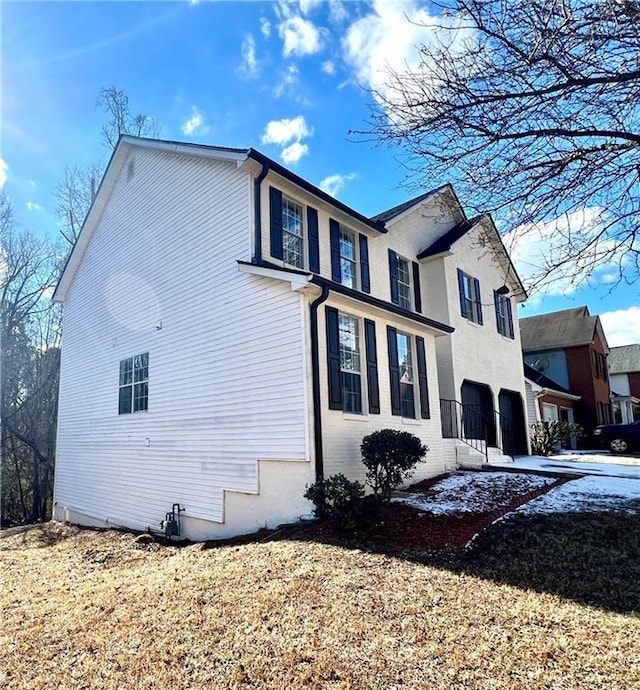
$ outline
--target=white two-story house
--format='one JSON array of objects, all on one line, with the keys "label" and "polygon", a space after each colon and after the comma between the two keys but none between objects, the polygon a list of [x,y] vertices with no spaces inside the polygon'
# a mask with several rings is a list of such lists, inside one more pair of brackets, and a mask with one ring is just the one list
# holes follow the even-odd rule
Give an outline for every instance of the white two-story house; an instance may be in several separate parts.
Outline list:
[{"label": "white two-story house", "polygon": [[[514,300],[524,294],[489,218],[468,222],[451,188],[447,186],[373,219],[358,213],[254,149],[233,149],[125,137],[121,138],[54,295],[65,307],[53,517],[83,524],[157,530],[171,506],[180,506],[181,535],[195,539],[225,537],[293,520],[312,508],[303,496],[307,484],[339,472],[363,481],[359,444],[367,433],[389,427],[410,431],[431,448],[415,479],[435,475],[458,466],[460,437],[478,435],[447,400],[476,406],[473,386],[488,388],[492,400],[486,416],[495,425],[504,392],[525,398]],[[434,242],[448,235],[449,247],[434,253]],[[484,440],[504,449],[499,431]]]}]

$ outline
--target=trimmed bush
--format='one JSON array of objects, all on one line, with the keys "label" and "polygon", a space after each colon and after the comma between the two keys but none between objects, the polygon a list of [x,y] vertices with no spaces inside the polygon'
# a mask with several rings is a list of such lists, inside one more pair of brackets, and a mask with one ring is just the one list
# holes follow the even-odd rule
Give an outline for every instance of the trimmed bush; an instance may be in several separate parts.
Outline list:
[{"label": "trimmed bush", "polygon": [[392,490],[396,488],[413,474],[416,465],[423,460],[428,450],[419,438],[407,432],[390,429],[382,429],[366,436],[361,445],[362,461],[367,469],[367,482],[372,489],[377,499],[383,501],[390,500]]},{"label": "trimmed bush", "polygon": [[361,500],[364,496],[365,488],[359,481],[351,481],[341,474],[336,474],[326,479],[318,481],[307,487],[304,497],[313,502],[316,507],[315,512],[318,517],[325,517],[334,518],[342,525],[346,527],[353,526],[358,520],[361,514]]},{"label": "trimmed bush", "polygon": [[585,436],[583,427],[578,424],[574,424],[563,421],[542,421],[531,424],[530,431],[532,453],[536,455],[547,456],[553,451],[562,447],[571,438],[581,439]]}]

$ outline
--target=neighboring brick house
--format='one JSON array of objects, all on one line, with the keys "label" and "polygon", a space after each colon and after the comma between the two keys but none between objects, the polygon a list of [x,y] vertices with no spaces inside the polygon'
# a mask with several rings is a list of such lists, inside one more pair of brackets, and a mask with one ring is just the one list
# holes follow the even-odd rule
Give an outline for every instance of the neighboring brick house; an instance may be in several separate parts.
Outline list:
[{"label": "neighboring brick house", "polygon": [[575,421],[575,412],[580,396],[567,389],[525,362],[524,364],[525,384],[527,399],[527,411],[530,425],[537,421],[565,421],[571,423]]},{"label": "neighboring brick house", "polygon": [[612,391],[612,402],[614,421],[618,423],[628,423],[640,420],[640,344],[629,345],[611,348],[609,356],[609,365],[610,383]]},{"label": "neighboring brick house", "polygon": [[575,422],[581,424],[589,435],[595,426],[612,422],[607,359],[609,348],[599,317],[589,314],[588,306],[587,306],[520,319],[521,340],[525,362],[566,389],[580,396],[580,400],[575,402],[574,408]]}]

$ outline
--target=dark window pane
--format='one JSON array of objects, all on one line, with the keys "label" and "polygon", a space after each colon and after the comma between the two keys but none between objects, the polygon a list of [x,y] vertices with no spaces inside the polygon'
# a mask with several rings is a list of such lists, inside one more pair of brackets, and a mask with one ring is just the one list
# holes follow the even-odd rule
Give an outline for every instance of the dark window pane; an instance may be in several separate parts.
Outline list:
[{"label": "dark window pane", "polygon": [[119,414],[127,414],[132,412],[132,386],[126,386],[120,388],[119,393]]},{"label": "dark window pane", "polygon": [[131,383],[133,379],[133,359],[129,358],[120,362],[120,385],[127,385]]},{"label": "dark window pane", "polygon": [[362,401],[360,375],[344,372],[341,373],[343,400],[343,411],[358,414],[362,414]]},{"label": "dark window pane", "polygon": [[135,384],[134,389],[134,405],[133,410],[134,412],[146,410],[148,409],[148,386],[147,382],[142,382],[144,383]]},{"label": "dark window pane", "polygon": [[414,386],[411,384],[401,382],[400,386],[401,394],[402,416],[406,418],[416,418],[415,411]]}]

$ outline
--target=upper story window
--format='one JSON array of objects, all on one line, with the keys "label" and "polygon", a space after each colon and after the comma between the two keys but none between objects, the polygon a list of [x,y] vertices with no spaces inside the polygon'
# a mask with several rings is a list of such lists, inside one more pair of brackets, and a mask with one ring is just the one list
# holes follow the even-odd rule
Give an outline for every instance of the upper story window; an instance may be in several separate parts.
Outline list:
[{"label": "upper story window", "polygon": [[120,361],[119,386],[119,414],[126,414],[135,412],[148,410],[148,366],[149,356],[147,352],[133,357]]},{"label": "upper story window", "polygon": [[340,281],[342,284],[352,288],[357,288],[357,254],[355,233],[340,225],[339,234],[340,272]]},{"label": "upper story window", "polygon": [[289,198],[283,196],[282,192],[274,187],[269,187],[269,198],[270,226],[269,232],[271,256],[293,267],[318,273],[320,272],[319,250],[318,211],[310,206],[304,206]]},{"label": "upper story window", "polygon": [[398,303],[400,307],[410,310],[412,308],[411,291],[411,282],[409,265],[409,261],[399,256],[398,257],[398,269],[397,273],[398,295]]},{"label": "upper story window", "polygon": [[606,355],[603,354],[596,351],[592,351],[593,366],[595,374],[595,377],[606,381],[608,377],[608,371]]},{"label": "upper story window", "polygon": [[369,260],[368,253],[368,241],[365,235],[359,234],[343,225],[334,219],[330,219],[331,276],[332,280],[353,289],[359,289],[365,292],[370,292]]},{"label": "upper story window", "polygon": [[342,411],[362,414],[361,349],[358,318],[339,312],[339,342],[342,397]]},{"label": "upper story window", "polygon": [[420,278],[419,265],[399,255],[394,251],[389,248],[389,262],[391,297],[391,301],[404,309],[409,310],[422,311],[421,301]]},{"label": "upper story window", "polygon": [[462,316],[475,323],[482,325],[483,321],[480,287],[478,279],[470,276],[459,269],[457,270],[461,312]]},{"label": "upper story window", "polygon": [[500,295],[497,291],[494,291],[494,300],[496,316],[497,331],[504,336],[509,338],[514,339],[514,331],[512,311],[511,301],[510,298],[504,295]]},{"label": "upper story window", "polygon": [[283,259],[285,263],[300,268],[304,268],[305,263],[304,256],[303,207],[287,198],[282,198],[282,222],[283,244]]}]

